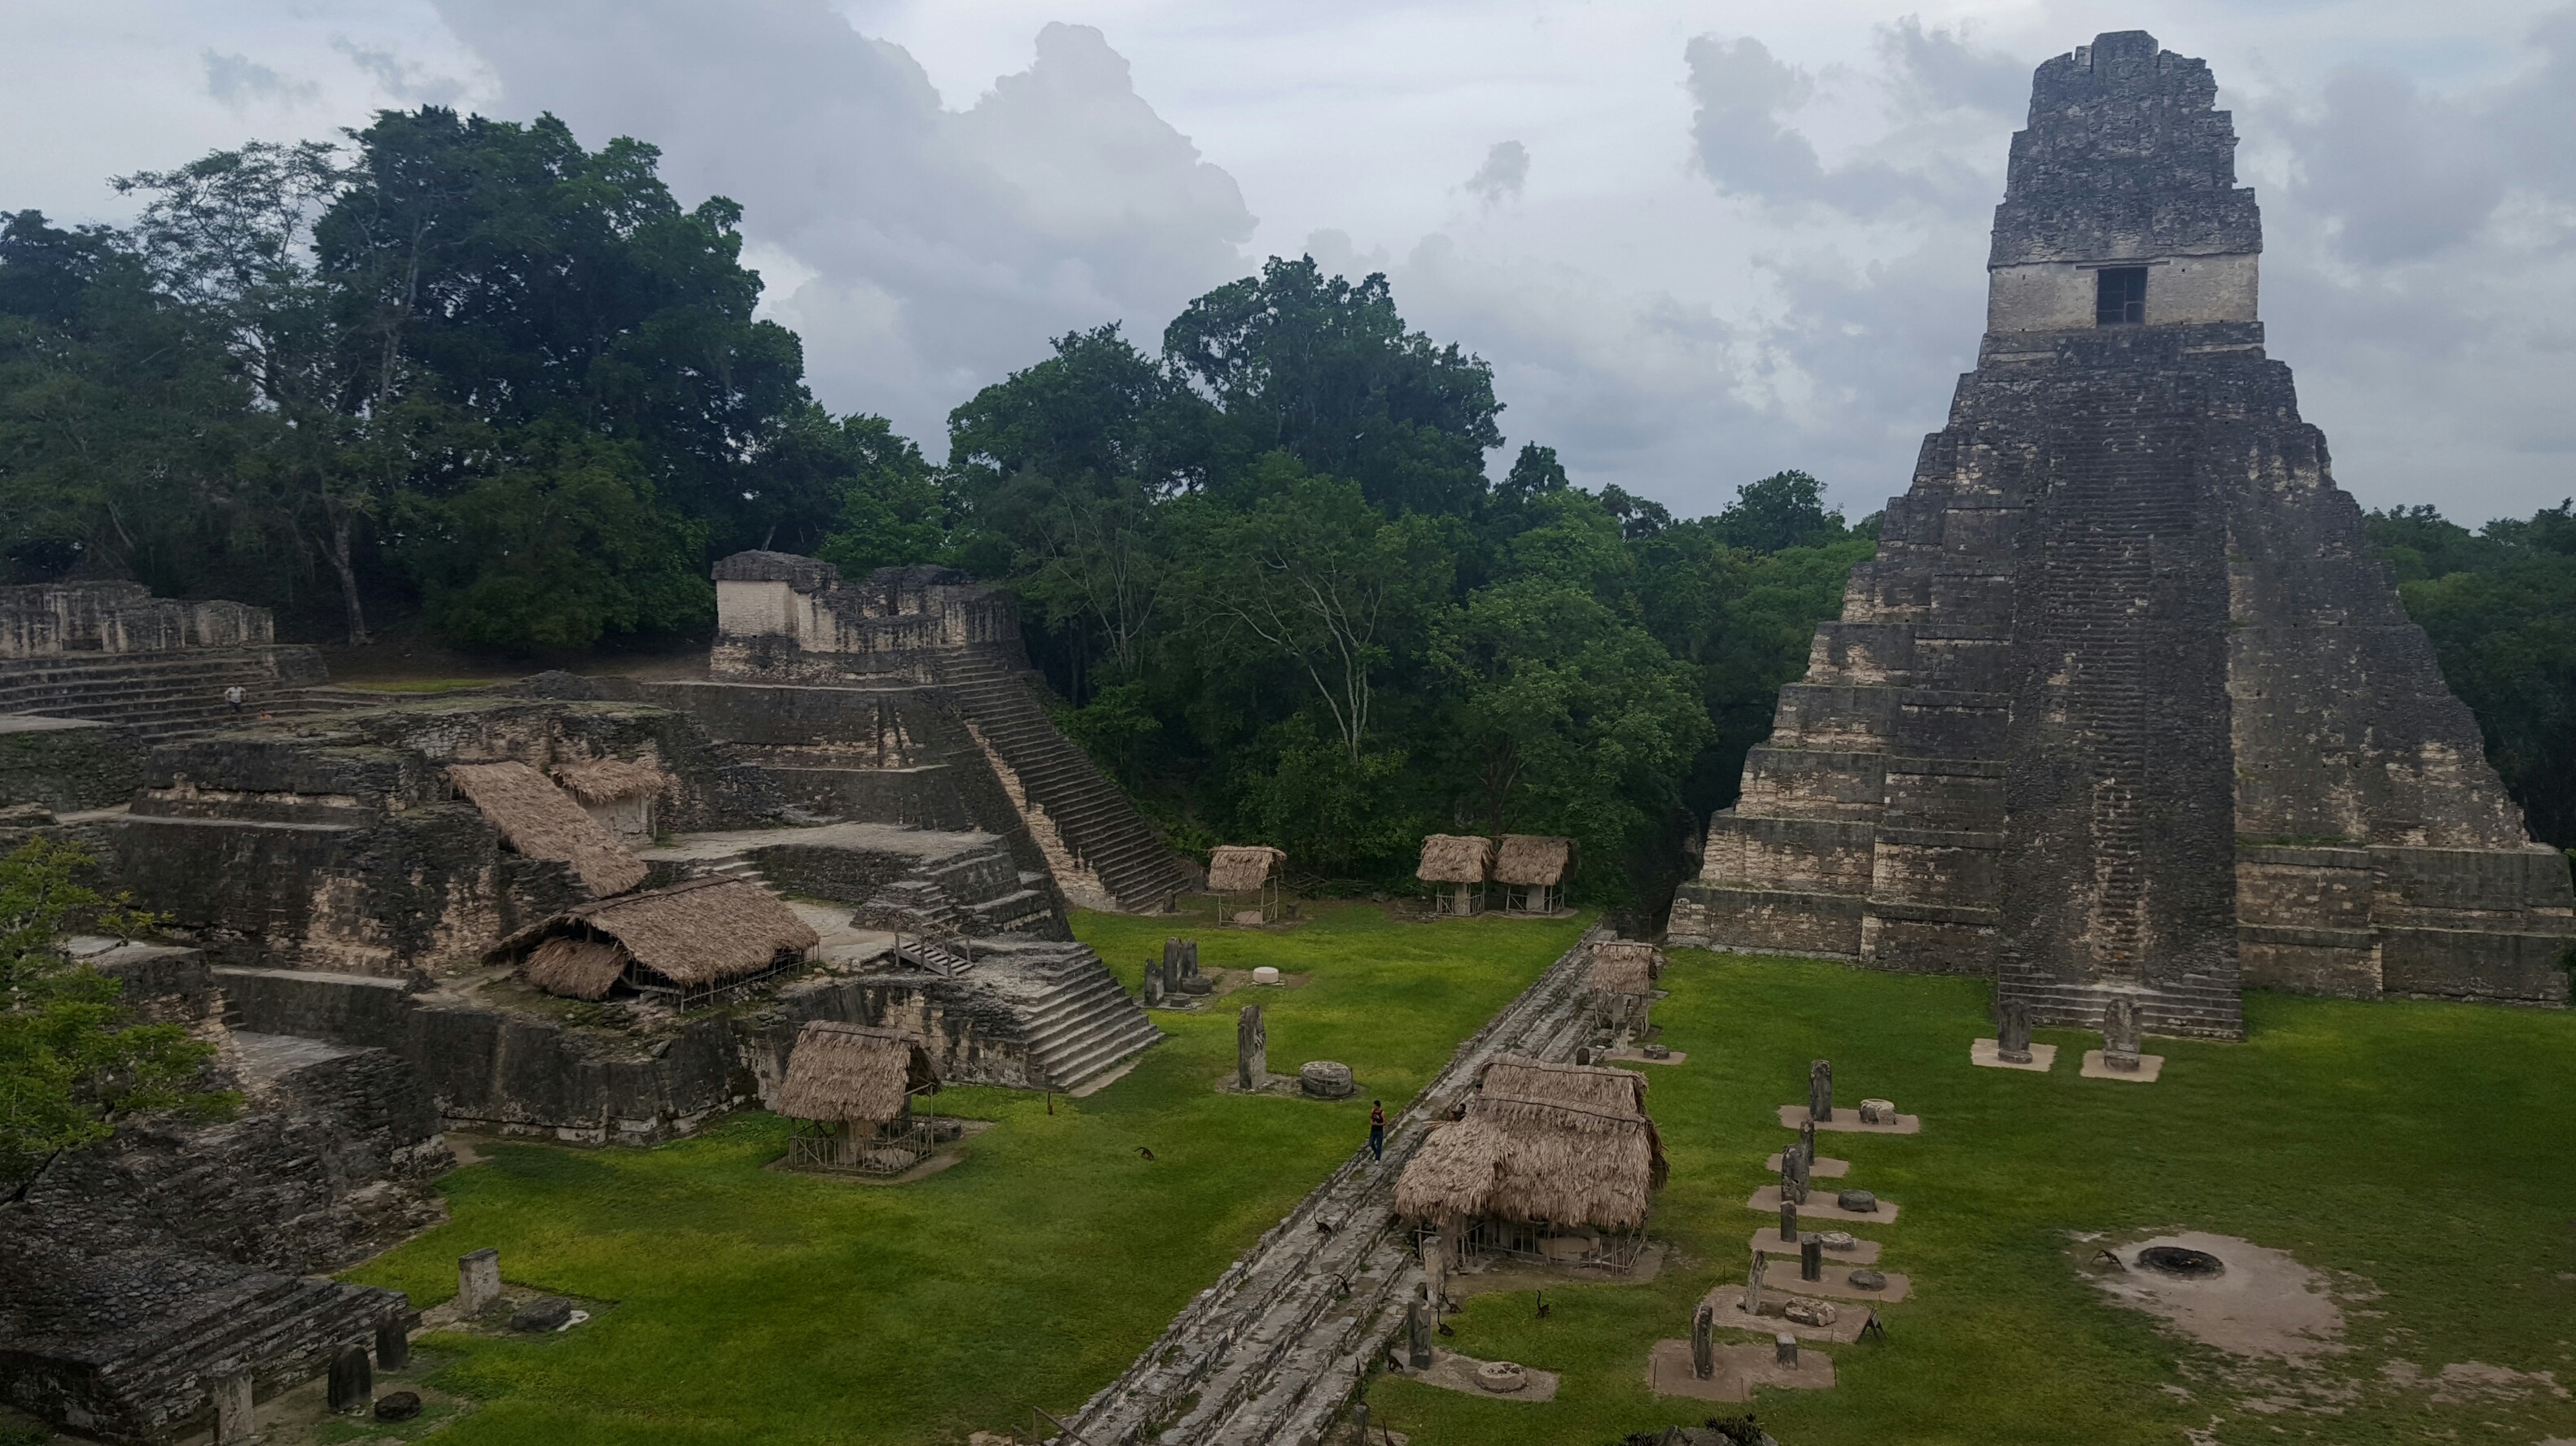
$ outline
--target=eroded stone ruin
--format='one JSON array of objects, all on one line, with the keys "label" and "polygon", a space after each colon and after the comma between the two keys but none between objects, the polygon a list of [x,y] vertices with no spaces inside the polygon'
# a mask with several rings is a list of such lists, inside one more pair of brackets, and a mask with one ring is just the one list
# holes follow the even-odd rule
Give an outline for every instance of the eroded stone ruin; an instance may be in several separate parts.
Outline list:
[{"label": "eroded stone ruin", "polygon": [[2113,997],[2136,998],[2152,1032],[2237,1036],[2241,984],[2353,996],[2416,995],[2563,1003],[2572,909],[2567,859],[2533,842],[2483,754],[2479,732],[2366,546],[2357,504],[2332,483],[2324,437],[2299,419],[2289,367],[2267,357],[2256,307],[2260,228],[2253,192],[2234,183],[2234,135],[2207,66],[2124,31],[2041,65],[1993,231],[1988,328],[1944,429],[1926,438],[1910,491],[1887,505],[1878,557],[1854,570],[1840,620],[1818,628],[1806,678],[1782,690],[1773,736],[1748,756],[1739,804],[1711,820],[1701,877],[1678,891],[1670,935],[1726,949],[1833,957],[1891,970],[1991,974],[2043,1024],[2095,1024]]},{"label": "eroded stone ruin", "polygon": [[[778,1093],[794,1041],[809,1020],[894,1028],[922,1041],[944,1080],[1068,1091],[1098,1078],[1161,1036],[1094,953],[1069,938],[1065,904],[1157,909],[1196,881],[1039,709],[1007,599],[936,568],[886,571],[853,588],[813,560],[762,552],[717,566],[723,628],[705,681],[539,676],[510,687],[404,700],[323,689],[319,659],[272,645],[266,613],[229,604],[169,604],[131,588],[20,589],[0,598],[1,663],[35,657],[44,713],[0,717],[0,849],[34,833],[76,842],[195,948],[114,951],[130,999],[218,1044],[222,1076],[250,1090],[254,1113],[235,1124],[183,1132],[129,1125],[109,1147],[57,1162],[11,1207],[0,1252],[0,1386],[22,1408],[105,1439],[161,1442],[204,1427],[218,1407],[307,1381],[413,1318],[402,1296],[298,1278],[361,1258],[436,1217],[419,1184],[449,1160],[439,1130],[464,1127],[590,1144],[651,1144]],[[580,958],[627,950],[577,989],[527,966],[535,947],[555,937]],[[733,899],[736,928],[690,955],[698,895]],[[771,927],[759,949],[732,948],[753,912]],[[66,637],[82,659],[46,662]],[[118,648],[150,650],[137,675]]]}]

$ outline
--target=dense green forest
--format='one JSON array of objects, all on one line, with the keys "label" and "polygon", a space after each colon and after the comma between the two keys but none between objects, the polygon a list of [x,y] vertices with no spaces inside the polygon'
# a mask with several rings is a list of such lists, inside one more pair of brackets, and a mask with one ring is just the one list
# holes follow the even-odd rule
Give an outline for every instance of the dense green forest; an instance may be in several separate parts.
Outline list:
[{"label": "dense green forest", "polygon": [[[1745,483],[1721,513],[1689,520],[1614,487],[1581,488],[1543,445],[1522,446],[1499,478],[1502,405],[1484,361],[1407,328],[1382,275],[1353,281],[1289,259],[1193,300],[1152,345],[1113,325],[1071,335],[953,412],[944,467],[874,416],[833,417],[807,393],[798,338],[754,314],[761,281],[740,263],[739,208],[719,197],[685,210],[659,179],[654,148],[622,138],[593,153],[550,116],[524,126],[430,109],[390,113],[338,144],[254,145],[114,183],[141,203],[132,226],[59,228],[32,211],[0,218],[0,561],[8,581],[130,575],[171,596],[226,596],[276,607],[289,630],[362,642],[390,627],[498,658],[566,660],[603,647],[682,644],[712,623],[709,560],[749,546],[821,554],[846,570],[945,561],[1012,588],[1065,726],[1189,846],[1226,838],[1280,843],[1307,876],[1390,883],[1405,876],[1425,830],[1567,832],[1582,843],[1581,896],[1660,898],[1705,813],[1732,800],[1741,763],[1876,532],[1825,508],[1819,482],[1795,470]],[[2565,507],[2472,534],[2423,509],[2375,515],[2370,526],[2539,833],[2576,843],[2576,526]]]}]

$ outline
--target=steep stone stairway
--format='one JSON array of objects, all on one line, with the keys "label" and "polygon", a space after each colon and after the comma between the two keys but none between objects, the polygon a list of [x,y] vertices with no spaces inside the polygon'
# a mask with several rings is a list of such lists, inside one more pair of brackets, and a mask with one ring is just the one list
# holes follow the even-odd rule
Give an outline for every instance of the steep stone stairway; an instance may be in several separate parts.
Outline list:
[{"label": "steep stone stairway", "polygon": [[1162,1037],[1160,1032],[1092,950],[1082,945],[1008,936],[970,940],[974,974],[1008,998],[1025,1031],[1036,1074],[1053,1090],[1072,1092]]},{"label": "steep stone stairway", "polygon": [[1078,861],[1092,871],[1123,910],[1158,913],[1195,884],[1188,870],[1164,845],[1123,794],[1045,715],[1021,671],[987,649],[950,647],[935,655],[937,678],[970,722],[1015,774],[1030,803],[1043,810]]},{"label": "steep stone stairway", "polygon": [[1455,1053],[1447,1067],[1409,1104],[1390,1131],[1382,1163],[1358,1151],[1198,1296],[1128,1370],[1089,1401],[1055,1446],[1317,1446],[1395,1330],[1423,1277],[1408,1234],[1393,1215],[1393,1185],[1429,1130],[1475,1082],[1485,1063],[1506,1052],[1562,1062],[1590,1036],[1582,984],[1594,942],[1608,934],[1596,928]]},{"label": "steep stone stairway", "polygon": [[232,715],[223,694],[230,686],[244,689],[246,713],[283,717],[333,711],[367,703],[322,686],[326,674],[309,648],[284,647],[135,654],[45,655],[0,662],[0,711],[124,724],[151,741],[221,726]]}]

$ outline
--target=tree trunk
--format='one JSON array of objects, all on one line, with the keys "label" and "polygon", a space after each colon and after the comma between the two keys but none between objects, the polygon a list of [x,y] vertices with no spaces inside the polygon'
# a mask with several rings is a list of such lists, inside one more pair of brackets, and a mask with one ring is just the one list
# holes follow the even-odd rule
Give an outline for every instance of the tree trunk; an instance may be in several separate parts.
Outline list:
[{"label": "tree trunk", "polygon": [[369,640],[351,554],[351,527],[346,514],[335,508],[330,510],[331,542],[328,555],[342,589],[348,630],[348,641],[355,646],[365,646]]}]

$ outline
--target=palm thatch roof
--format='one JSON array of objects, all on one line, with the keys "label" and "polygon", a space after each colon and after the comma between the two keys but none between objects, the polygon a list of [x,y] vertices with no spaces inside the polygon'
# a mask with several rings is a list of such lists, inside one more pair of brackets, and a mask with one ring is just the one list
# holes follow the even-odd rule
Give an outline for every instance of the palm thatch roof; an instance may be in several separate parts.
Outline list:
[{"label": "palm thatch roof", "polygon": [[1258,845],[1217,846],[1212,852],[1208,870],[1207,891],[1220,894],[1258,891],[1269,882],[1274,871],[1284,866],[1287,855],[1277,848]]},{"label": "palm thatch roof", "polygon": [[1479,836],[1435,835],[1424,838],[1417,879],[1432,883],[1479,884],[1485,882],[1490,872],[1494,853],[1493,840]]},{"label": "palm thatch roof", "polygon": [[1501,1055],[1488,1062],[1478,1077],[1482,1097],[1570,1107],[1593,1112],[1644,1119],[1648,1078],[1641,1072],[1610,1067],[1545,1062],[1518,1055]]},{"label": "palm thatch roof", "polygon": [[556,764],[551,771],[557,783],[584,805],[599,805],[633,797],[657,794],[672,781],[661,769],[647,762],[612,759],[599,759]]},{"label": "palm thatch roof", "polygon": [[[490,958],[520,957],[530,982],[551,992],[589,999],[602,998],[629,961],[682,988],[718,984],[767,970],[783,955],[801,955],[820,943],[817,933],[772,893],[747,879],[717,877],[691,880],[673,887],[581,905],[516,933],[491,950]],[[617,969],[609,971],[595,949],[548,948],[560,939],[613,949]]]},{"label": "palm thatch roof", "polygon": [[1666,1182],[1667,1168],[1656,1129],[1642,1114],[1600,1111],[1481,1094],[1470,1101],[1464,1118],[1435,1128],[1409,1161],[1397,1185],[1395,1204],[1399,1216],[1444,1225],[1481,1218],[1626,1231],[1644,1227],[1652,1193]]},{"label": "palm thatch roof", "polygon": [[623,973],[629,955],[614,942],[584,935],[564,934],[545,939],[529,952],[521,968],[524,977],[536,988],[559,997],[593,1001],[604,1000]]},{"label": "palm thatch roof", "polygon": [[451,764],[447,775],[512,849],[531,858],[567,863],[595,896],[620,894],[643,881],[649,871],[608,830],[591,818],[573,798],[525,764],[514,761]]},{"label": "palm thatch roof", "polygon": [[817,1019],[805,1022],[791,1052],[774,1113],[791,1118],[881,1125],[903,1115],[910,1094],[937,1090],[941,1086],[936,1066],[921,1040],[904,1031]]},{"label": "palm thatch roof", "polygon": [[1611,940],[1595,945],[1589,976],[1590,987],[1597,992],[1637,995],[1650,994],[1653,990],[1653,980],[1660,971],[1661,957],[1651,944],[1641,941]]},{"label": "palm thatch roof", "polygon": [[1574,840],[1563,837],[1506,834],[1501,838],[1492,876],[1496,882],[1518,886],[1559,885],[1571,868],[1575,852]]}]

